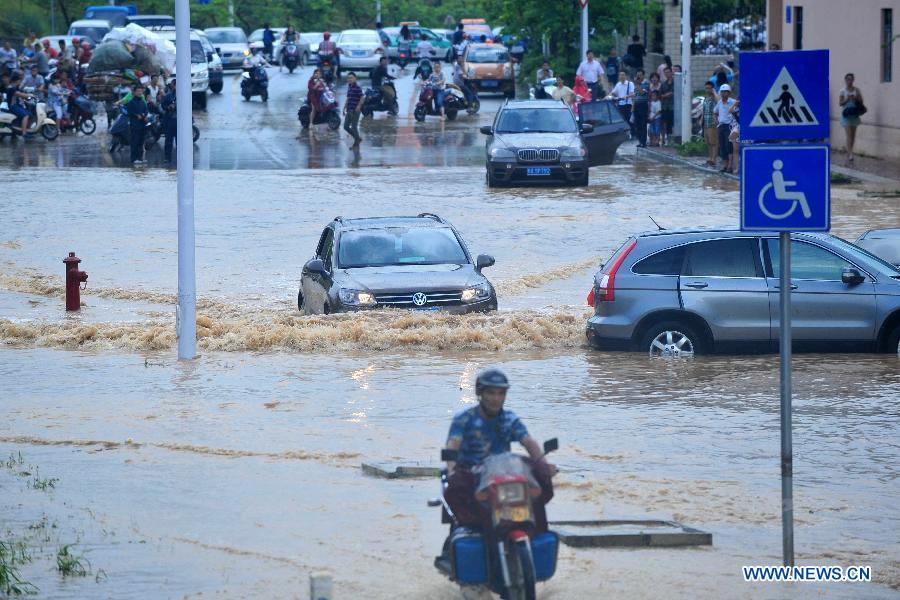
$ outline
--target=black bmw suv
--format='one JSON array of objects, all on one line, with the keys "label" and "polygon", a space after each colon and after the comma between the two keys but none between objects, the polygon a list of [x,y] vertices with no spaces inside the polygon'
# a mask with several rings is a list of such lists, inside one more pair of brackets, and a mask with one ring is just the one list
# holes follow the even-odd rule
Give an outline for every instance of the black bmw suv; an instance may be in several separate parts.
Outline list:
[{"label": "black bmw suv", "polygon": [[578,105],[578,118],[562,101],[548,100],[507,101],[499,110],[492,126],[483,126],[480,131],[488,137],[486,144],[486,179],[489,187],[518,183],[563,183],[571,185],[586,186],[589,180],[589,167],[612,164],[618,146],[627,139],[628,126],[610,101],[602,100]]},{"label": "black bmw suv", "polygon": [[298,297],[298,309],[305,314],[325,314],[385,307],[405,308],[424,311],[441,310],[454,313],[484,312],[497,309],[497,295],[492,285],[482,273],[482,269],[494,265],[494,257],[479,254],[474,260],[456,229],[437,215],[423,213],[413,217],[335,218],[322,232],[314,257],[303,266]]}]

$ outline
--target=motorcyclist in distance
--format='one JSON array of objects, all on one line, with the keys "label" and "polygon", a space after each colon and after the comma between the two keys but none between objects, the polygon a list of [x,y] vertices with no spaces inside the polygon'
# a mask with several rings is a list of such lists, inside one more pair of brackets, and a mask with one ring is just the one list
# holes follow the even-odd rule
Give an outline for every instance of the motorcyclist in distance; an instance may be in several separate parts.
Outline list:
[{"label": "motorcyclist in distance", "polygon": [[289,24],[286,29],[283,33],[281,38],[282,44],[286,44],[291,42],[295,43],[299,41],[299,35],[296,31],[293,26]]},{"label": "motorcyclist in distance", "polygon": [[272,66],[265,58],[260,48],[251,48],[251,54],[245,57],[243,63],[243,69],[251,72],[251,77],[255,74],[253,70],[256,67],[270,67]]},{"label": "motorcyclist in distance", "polygon": [[328,59],[331,64],[333,69],[335,68],[339,69],[340,65],[336,44],[331,38],[331,33],[327,31],[323,33],[323,39],[318,48],[318,52],[320,59],[320,64],[323,64],[325,59]]},{"label": "motorcyclist in distance", "polygon": [[420,59],[431,59],[434,52],[434,46],[429,42],[426,34],[422,33],[420,37],[420,40],[417,46],[418,55]]},{"label": "motorcyclist in distance", "polygon": [[458,451],[457,461],[448,463],[449,480],[443,495],[461,526],[481,526],[489,517],[474,497],[480,479],[476,469],[488,456],[509,452],[512,441],[518,442],[526,449],[531,459],[532,470],[542,489],[542,495],[533,503],[538,530],[546,530],[546,518],[544,506],[553,496],[551,479],[556,472],[556,467],[546,461],[542,448],[529,434],[525,426],[513,412],[503,409],[510,383],[505,374],[497,369],[486,369],[476,377],[476,393],[478,404],[459,413],[454,417],[449,430],[446,448]]}]

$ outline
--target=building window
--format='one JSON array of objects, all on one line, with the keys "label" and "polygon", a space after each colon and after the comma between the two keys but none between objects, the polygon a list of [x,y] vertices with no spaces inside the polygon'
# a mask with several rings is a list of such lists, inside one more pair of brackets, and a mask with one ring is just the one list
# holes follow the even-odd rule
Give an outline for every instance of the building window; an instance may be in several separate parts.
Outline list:
[{"label": "building window", "polygon": [[794,49],[799,50],[803,49],[803,7],[795,6],[794,9]]},{"label": "building window", "polygon": [[894,39],[892,22],[893,14],[893,9],[882,9],[882,38],[881,47],[882,51],[881,56],[881,80],[884,82],[892,82],[892,48]]}]

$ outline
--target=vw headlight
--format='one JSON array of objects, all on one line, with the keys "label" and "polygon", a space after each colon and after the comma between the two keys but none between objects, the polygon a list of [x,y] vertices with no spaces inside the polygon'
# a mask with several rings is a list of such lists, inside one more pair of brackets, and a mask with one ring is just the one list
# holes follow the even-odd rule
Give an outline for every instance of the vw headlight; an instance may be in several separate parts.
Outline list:
[{"label": "vw headlight", "polygon": [[491,158],[515,158],[516,155],[513,151],[506,148],[495,147],[491,149],[490,154]]},{"label": "vw headlight", "polygon": [[376,303],[374,295],[368,292],[350,289],[340,288],[339,295],[341,302],[347,305],[373,305]]},{"label": "vw headlight", "polygon": [[497,499],[500,504],[515,504],[524,502],[526,498],[526,491],[524,483],[512,483],[498,486],[497,491]]},{"label": "vw headlight", "polygon": [[561,157],[565,159],[579,159],[583,158],[586,154],[586,149],[582,146],[569,146],[571,147],[561,148]]},{"label": "vw headlight", "polygon": [[488,299],[490,296],[490,291],[487,284],[481,284],[462,290],[461,300],[464,302],[473,302]]}]

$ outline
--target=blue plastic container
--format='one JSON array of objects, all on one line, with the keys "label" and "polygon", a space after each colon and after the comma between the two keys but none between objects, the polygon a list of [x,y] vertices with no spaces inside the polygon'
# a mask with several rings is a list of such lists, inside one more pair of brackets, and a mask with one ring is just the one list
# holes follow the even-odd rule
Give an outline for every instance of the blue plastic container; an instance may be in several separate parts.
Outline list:
[{"label": "blue plastic container", "polygon": [[530,540],[535,570],[535,576],[538,581],[542,581],[550,579],[554,575],[556,567],[559,544],[558,537],[555,532],[549,531],[547,532],[534,535]]},{"label": "blue plastic container", "polygon": [[484,540],[481,534],[475,533],[462,533],[452,537],[452,561],[455,580],[461,584],[480,584],[488,582],[488,571]]}]

